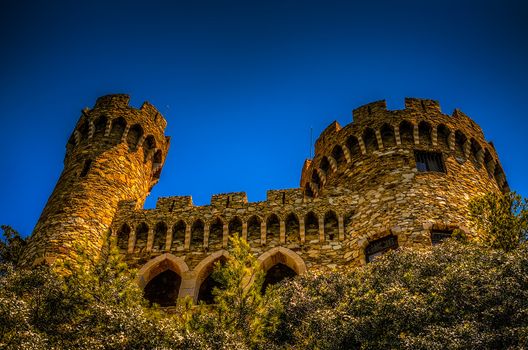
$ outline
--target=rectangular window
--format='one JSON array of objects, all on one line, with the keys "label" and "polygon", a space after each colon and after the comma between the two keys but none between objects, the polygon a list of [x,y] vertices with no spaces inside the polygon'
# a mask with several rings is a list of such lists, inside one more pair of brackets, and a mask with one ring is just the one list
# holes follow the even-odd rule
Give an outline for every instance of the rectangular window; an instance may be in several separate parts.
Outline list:
[{"label": "rectangular window", "polygon": [[451,237],[453,230],[432,230],[431,233],[431,237],[432,245],[436,245],[440,243],[444,240]]},{"label": "rectangular window", "polygon": [[377,257],[390,250],[398,248],[397,237],[391,235],[382,238],[370,243],[366,248],[365,252],[366,258],[367,263],[374,261]]},{"label": "rectangular window", "polygon": [[419,172],[446,172],[445,167],[443,162],[442,153],[438,152],[415,151],[416,166]]}]

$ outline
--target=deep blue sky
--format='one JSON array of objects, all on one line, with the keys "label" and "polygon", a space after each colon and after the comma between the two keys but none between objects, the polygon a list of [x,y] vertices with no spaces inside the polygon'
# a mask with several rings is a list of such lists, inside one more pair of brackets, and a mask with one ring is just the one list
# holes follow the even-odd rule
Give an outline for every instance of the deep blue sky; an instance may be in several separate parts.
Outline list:
[{"label": "deep blue sky", "polygon": [[457,106],[481,125],[487,138],[495,143],[511,188],[528,197],[526,150],[528,123],[525,113],[528,96],[528,5],[520,1],[416,1],[193,1],[104,1],[4,1],[0,5],[1,54],[0,59],[1,150],[0,175],[0,223],[12,225],[24,234],[30,233],[61,172],[65,144],[84,106],[92,107],[98,96],[110,93],[130,93],[135,107],[149,99],[168,119],[167,135],[172,136],[171,148],[160,181],[148,199],[147,207],[152,207],[159,196],[192,194],[195,204],[207,204],[212,194],[233,191],[247,191],[250,201],[264,200],[266,189],[298,187],[301,166],[309,151],[310,126],[316,136],[334,119],[345,125],[351,121],[351,110],[367,102],[386,98],[389,108],[402,108],[404,96],[432,98],[440,101],[443,111],[450,114]]}]

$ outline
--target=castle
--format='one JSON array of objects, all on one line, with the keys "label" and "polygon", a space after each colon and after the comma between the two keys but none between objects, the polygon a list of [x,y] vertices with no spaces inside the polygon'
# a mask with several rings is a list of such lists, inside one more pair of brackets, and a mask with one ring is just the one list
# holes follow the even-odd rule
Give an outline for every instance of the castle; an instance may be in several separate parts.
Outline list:
[{"label": "castle", "polygon": [[237,234],[246,239],[266,274],[265,285],[311,270],[325,270],[368,263],[387,250],[399,247],[422,247],[438,243],[458,228],[473,236],[467,228],[467,204],[471,197],[489,192],[508,191],[508,186],[494,146],[486,141],[480,127],[461,111],[455,110],[451,116],[443,114],[438,103],[433,100],[406,98],[404,110],[387,110],[385,101],[373,102],[353,110],[353,122],[343,127],[336,122],[331,123],[316,140],[314,158],[306,160],[302,169],[299,189],[269,190],[265,201],[249,203],[244,192],[213,195],[209,205],[195,206],[190,196],[159,197],[155,209],[143,209],[145,199],[158,180],[169,148],[170,138],[165,135],[166,119],[147,101],[138,109],[129,106],[129,95],[107,95],[99,98],[93,109],[84,109],[67,145],[63,171],[45,207],[30,239],[24,259],[37,264],[75,256],[75,246],[81,245],[97,257],[109,232],[115,238],[119,249],[131,267],[138,268],[138,282],[149,300],[165,306],[173,305],[177,297],[188,296],[209,303],[215,282],[210,276],[215,262],[224,259],[229,254],[230,236]]}]

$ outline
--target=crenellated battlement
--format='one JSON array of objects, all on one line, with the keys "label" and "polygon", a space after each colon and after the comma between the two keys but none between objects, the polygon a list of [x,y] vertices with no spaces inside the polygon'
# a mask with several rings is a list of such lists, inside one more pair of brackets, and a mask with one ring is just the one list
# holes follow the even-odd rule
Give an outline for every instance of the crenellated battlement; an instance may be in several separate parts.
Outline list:
[{"label": "crenellated battlement", "polygon": [[358,123],[362,123],[365,119],[373,117],[375,115],[379,115],[379,113],[387,111],[386,100],[380,100],[363,105],[353,110],[352,115],[353,113],[353,120]]}]

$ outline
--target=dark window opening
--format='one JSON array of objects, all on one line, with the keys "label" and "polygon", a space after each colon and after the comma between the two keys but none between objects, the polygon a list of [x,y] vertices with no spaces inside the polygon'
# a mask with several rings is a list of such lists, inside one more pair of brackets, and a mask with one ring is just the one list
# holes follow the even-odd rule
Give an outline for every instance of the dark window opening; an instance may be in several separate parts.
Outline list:
[{"label": "dark window opening", "polygon": [[271,214],[268,218],[266,222],[266,226],[267,230],[266,235],[266,240],[278,240],[280,235],[280,221],[277,215],[273,214]]},{"label": "dark window opening", "polygon": [[305,187],[305,196],[310,197],[314,197],[314,194],[308,182]]},{"label": "dark window opening", "polygon": [[357,156],[361,154],[361,150],[358,139],[354,136],[350,136],[347,140],[347,142],[346,143],[352,157]]},{"label": "dark window opening", "polygon": [[325,241],[332,241],[336,238],[338,237],[338,219],[335,213],[331,211],[325,214],[324,221]]},{"label": "dark window opening", "polygon": [[136,229],[136,238],[134,251],[137,253],[143,253],[146,248],[148,237],[149,228],[146,223],[141,223]]},{"label": "dark window opening", "polygon": [[435,152],[415,151],[416,166],[419,172],[441,172],[445,173],[445,167],[443,161],[441,152]]},{"label": "dark window opening", "polygon": [[250,242],[253,240],[257,240],[258,244],[260,242],[261,230],[261,221],[257,216],[253,216],[249,219],[248,224],[248,234],[247,241]]},{"label": "dark window opening", "polygon": [[261,292],[264,294],[266,290],[269,285],[274,285],[283,281],[287,279],[291,279],[297,275],[295,271],[289,267],[281,263],[278,263],[269,269],[266,274],[262,285]]},{"label": "dark window opening", "polygon": [[210,226],[209,233],[209,238],[208,247],[211,249],[218,249],[222,246],[223,242],[223,228],[224,224],[220,218],[216,218],[211,224]]},{"label": "dark window opening", "polygon": [[323,157],[320,163],[320,167],[322,171],[323,170],[324,173],[327,174],[329,169],[330,169],[330,164],[327,158],[325,157]]},{"label": "dark window opening", "polygon": [[436,245],[440,243],[444,240],[451,237],[453,232],[453,230],[432,230],[431,233],[431,237],[432,245]]},{"label": "dark window opening", "polygon": [[319,240],[319,224],[318,217],[312,212],[310,212],[306,215],[305,220],[305,241],[308,243],[317,243]]},{"label": "dark window opening", "polygon": [[197,247],[203,246],[204,236],[204,225],[203,221],[199,220],[197,220],[193,225],[191,229],[191,246],[195,248],[199,248]]},{"label": "dark window opening", "polygon": [[242,224],[241,220],[237,217],[235,217],[229,222],[228,226],[229,236],[237,235],[240,236],[242,235]]},{"label": "dark window opening", "polygon": [[333,148],[332,152],[332,156],[336,162],[338,166],[346,162],[346,159],[344,153],[342,149],[339,145],[337,145]]},{"label": "dark window opening", "polygon": [[175,306],[176,304],[181,282],[181,278],[178,274],[171,270],[166,270],[155,277],[145,286],[144,293],[144,298],[148,300],[151,306],[155,303],[162,307]]},{"label": "dark window opening", "polygon": [[292,213],[290,213],[286,218],[285,222],[285,226],[287,241],[288,242],[296,243],[300,241],[300,237],[299,230],[300,228],[299,221],[296,215]]},{"label": "dark window opening", "polygon": [[368,245],[365,252],[367,264],[373,261],[378,257],[388,251],[397,248],[398,244],[397,243],[397,237],[390,235],[391,236],[384,237],[373,242]]},{"label": "dark window opening", "polygon": [[80,174],[80,177],[85,177],[88,173],[91,168],[92,162],[93,161],[89,159],[85,161],[83,168]]},{"label": "dark window opening", "polygon": [[165,249],[167,233],[168,229],[166,224],[162,222],[161,222],[156,225],[155,230],[154,239],[152,249],[154,251],[161,251]]},{"label": "dark window opening", "polygon": [[377,138],[374,130],[368,128],[364,131],[363,138],[364,143],[367,153],[372,152],[378,150],[379,146],[378,145]]},{"label": "dark window opening", "polygon": [[171,249],[174,251],[178,250],[178,248],[181,249],[184,245],[185,240],[186,224],[183,220],[179,220],[173,227],[172,232],[172,240]]},{"label": "dark window opening", "polygon": [[121,253],[127,253],[128,248],[129,236],[131,231],[130,227],[126,224],[123,224],[118,233],[117,234],[117,245],[120,250]]}]

